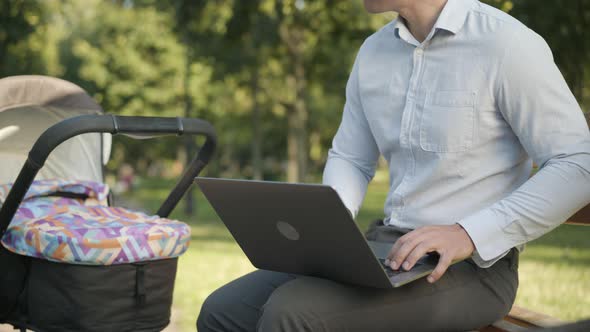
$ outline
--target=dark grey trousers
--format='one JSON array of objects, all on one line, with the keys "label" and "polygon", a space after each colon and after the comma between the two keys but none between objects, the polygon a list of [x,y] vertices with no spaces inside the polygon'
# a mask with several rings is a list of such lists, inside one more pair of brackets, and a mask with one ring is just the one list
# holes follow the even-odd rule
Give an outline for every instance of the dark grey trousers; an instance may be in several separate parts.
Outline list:
[{"label": "dark grey trousers", "polygon": [[[218,289],[207,298],[203,305],[197,321],[197,328],[199,332],[214,331],[429,331],[467,331],[485,326],[499,319],[508,313],[514,301],[518,284],[518,252],[514,248],[508,255],[489,268],[482,269],[469,260],[452,265],[440,280],[433,284],[428,283],[424,278],[396,289],[384,290],[347,285],[323,279],[261,270],[250,273]],[[376,223],[371,226],[367,234],[367,239],[385,242],[399,237],[402,230]]]}]

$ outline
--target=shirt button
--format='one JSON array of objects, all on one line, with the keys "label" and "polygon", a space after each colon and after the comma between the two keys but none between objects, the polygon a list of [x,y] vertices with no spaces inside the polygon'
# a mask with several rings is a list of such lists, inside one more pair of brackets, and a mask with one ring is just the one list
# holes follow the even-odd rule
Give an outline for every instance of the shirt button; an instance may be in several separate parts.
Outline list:
[{"label": "shirt button", "polygon": [[417,54],[415,55],[422,56],[423,54],[423,49],[421,48],[417,48],[415,52]]}]

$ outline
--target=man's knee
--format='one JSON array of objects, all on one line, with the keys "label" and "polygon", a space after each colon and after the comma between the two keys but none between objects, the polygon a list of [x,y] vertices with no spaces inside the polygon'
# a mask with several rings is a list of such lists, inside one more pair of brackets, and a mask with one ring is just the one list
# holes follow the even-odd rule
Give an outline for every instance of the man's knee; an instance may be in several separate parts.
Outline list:
[{"label": "man's knee", "polygon": [[196,322],[197,327],[197,331],[201,332],[212,331],[219,331],[224,329],[224,324],[222,318],[223,309],[223,305],[220,298],[218,294],[213,293],[206,299],[202,306]]},{"label": "man's knee", "polygon": [[264,306],[262,314],[259,320],[257,330],[261,332],[272,331],[288,332],[289,331],[318,331],[315,321],[309,312],[300,307],[291,305],[294,303],[289,303],[288,299],[279,299],[273,298]]}]

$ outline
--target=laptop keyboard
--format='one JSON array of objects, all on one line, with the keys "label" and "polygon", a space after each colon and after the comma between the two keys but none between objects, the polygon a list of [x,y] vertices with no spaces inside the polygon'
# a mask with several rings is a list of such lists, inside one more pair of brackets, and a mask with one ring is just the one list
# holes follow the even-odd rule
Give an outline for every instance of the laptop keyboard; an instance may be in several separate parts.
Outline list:
[{"label": "laptop keyboard", "polygon": [[[401,273],[408,272],[408,271],[402,269],[394,270],[390,268],[390,266],[385,264],[385,259],[379,259],[380,262],[384,268],[385,271],[388,276],[391,277],[395,276]],[[413,268],[423,264],[420,262],[416,262]]]}]

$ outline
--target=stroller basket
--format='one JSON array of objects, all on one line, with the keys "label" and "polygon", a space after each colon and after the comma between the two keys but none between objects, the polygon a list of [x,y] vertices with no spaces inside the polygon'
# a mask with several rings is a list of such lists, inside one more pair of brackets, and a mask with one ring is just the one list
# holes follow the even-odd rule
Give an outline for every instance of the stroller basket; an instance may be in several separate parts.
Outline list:
[{"label": "stroller basket", "polygon": [[[14,183],[0,188],[0,236],[4,246],[0,246],[0,265],[3,271],[0,275],[0,323],[10,323],[17,328],[38,331],[159,331],[168,326],[178,257],[186,249],[190,235],[188,226],[176,221],[166,219],[200,172],[207,164],[215,148],[216,138],[214,128],[207,121],[185,118],[135,117],[95,114],[87,114],[68,118],[54,124],[43,132],[32,146]],[[94,181],[48,180],[34,181],[53,151],[66,140],[91,133],[122,134],[132,137],[174,135],[201,135],[206,137],[205,143],[153,217],[120,208],[111,208],[106,205],[103,185]],[[165,242],[160,241],[161,247],[150,244],[156,253],[148,256],[121,255],[119,260],[99,255],[102,259],[92,261],[71,253],[92,250],[79,244],[83,239],[68,237],[68,230],[63,221],[75,219],[76,227],[102,226],[111,222],[131,228],[135,231],[123,231],[126,238],[140,236],[161,239],[164,233],[175,236],[170,242],[173,246],[164,250]],[[53,83],[66,84],[64,81],[41,77],[21,77],[20,81],[40,80],[45,88]],[[35,219],[34,223],[24,219],[53,209],[61,213]],[[86,199],[91,196],[103,202],[97,206],[85,206]],[[72,247],[59,255],[55,255],[55,248],[60,245]],[[58,183],[57,187],[33,195],[40,188],[51,187]],[[35,234],[34,240],[23,238],[24,234]],[[4,80],[0,80],[0,100],[3,92]],[[62,232],[57,235],[51,232],[60,227]],[[45,246],[39,245],[39,239],[44,239]],[[81,186],[83,195],[76,192]],[[4,109],[0,102],[0,116]],[[97,240],[90,238],[91,246]],[[101,161],[104,151],[99,151]],[[19,76],[10,80],[19,81]]]}]

